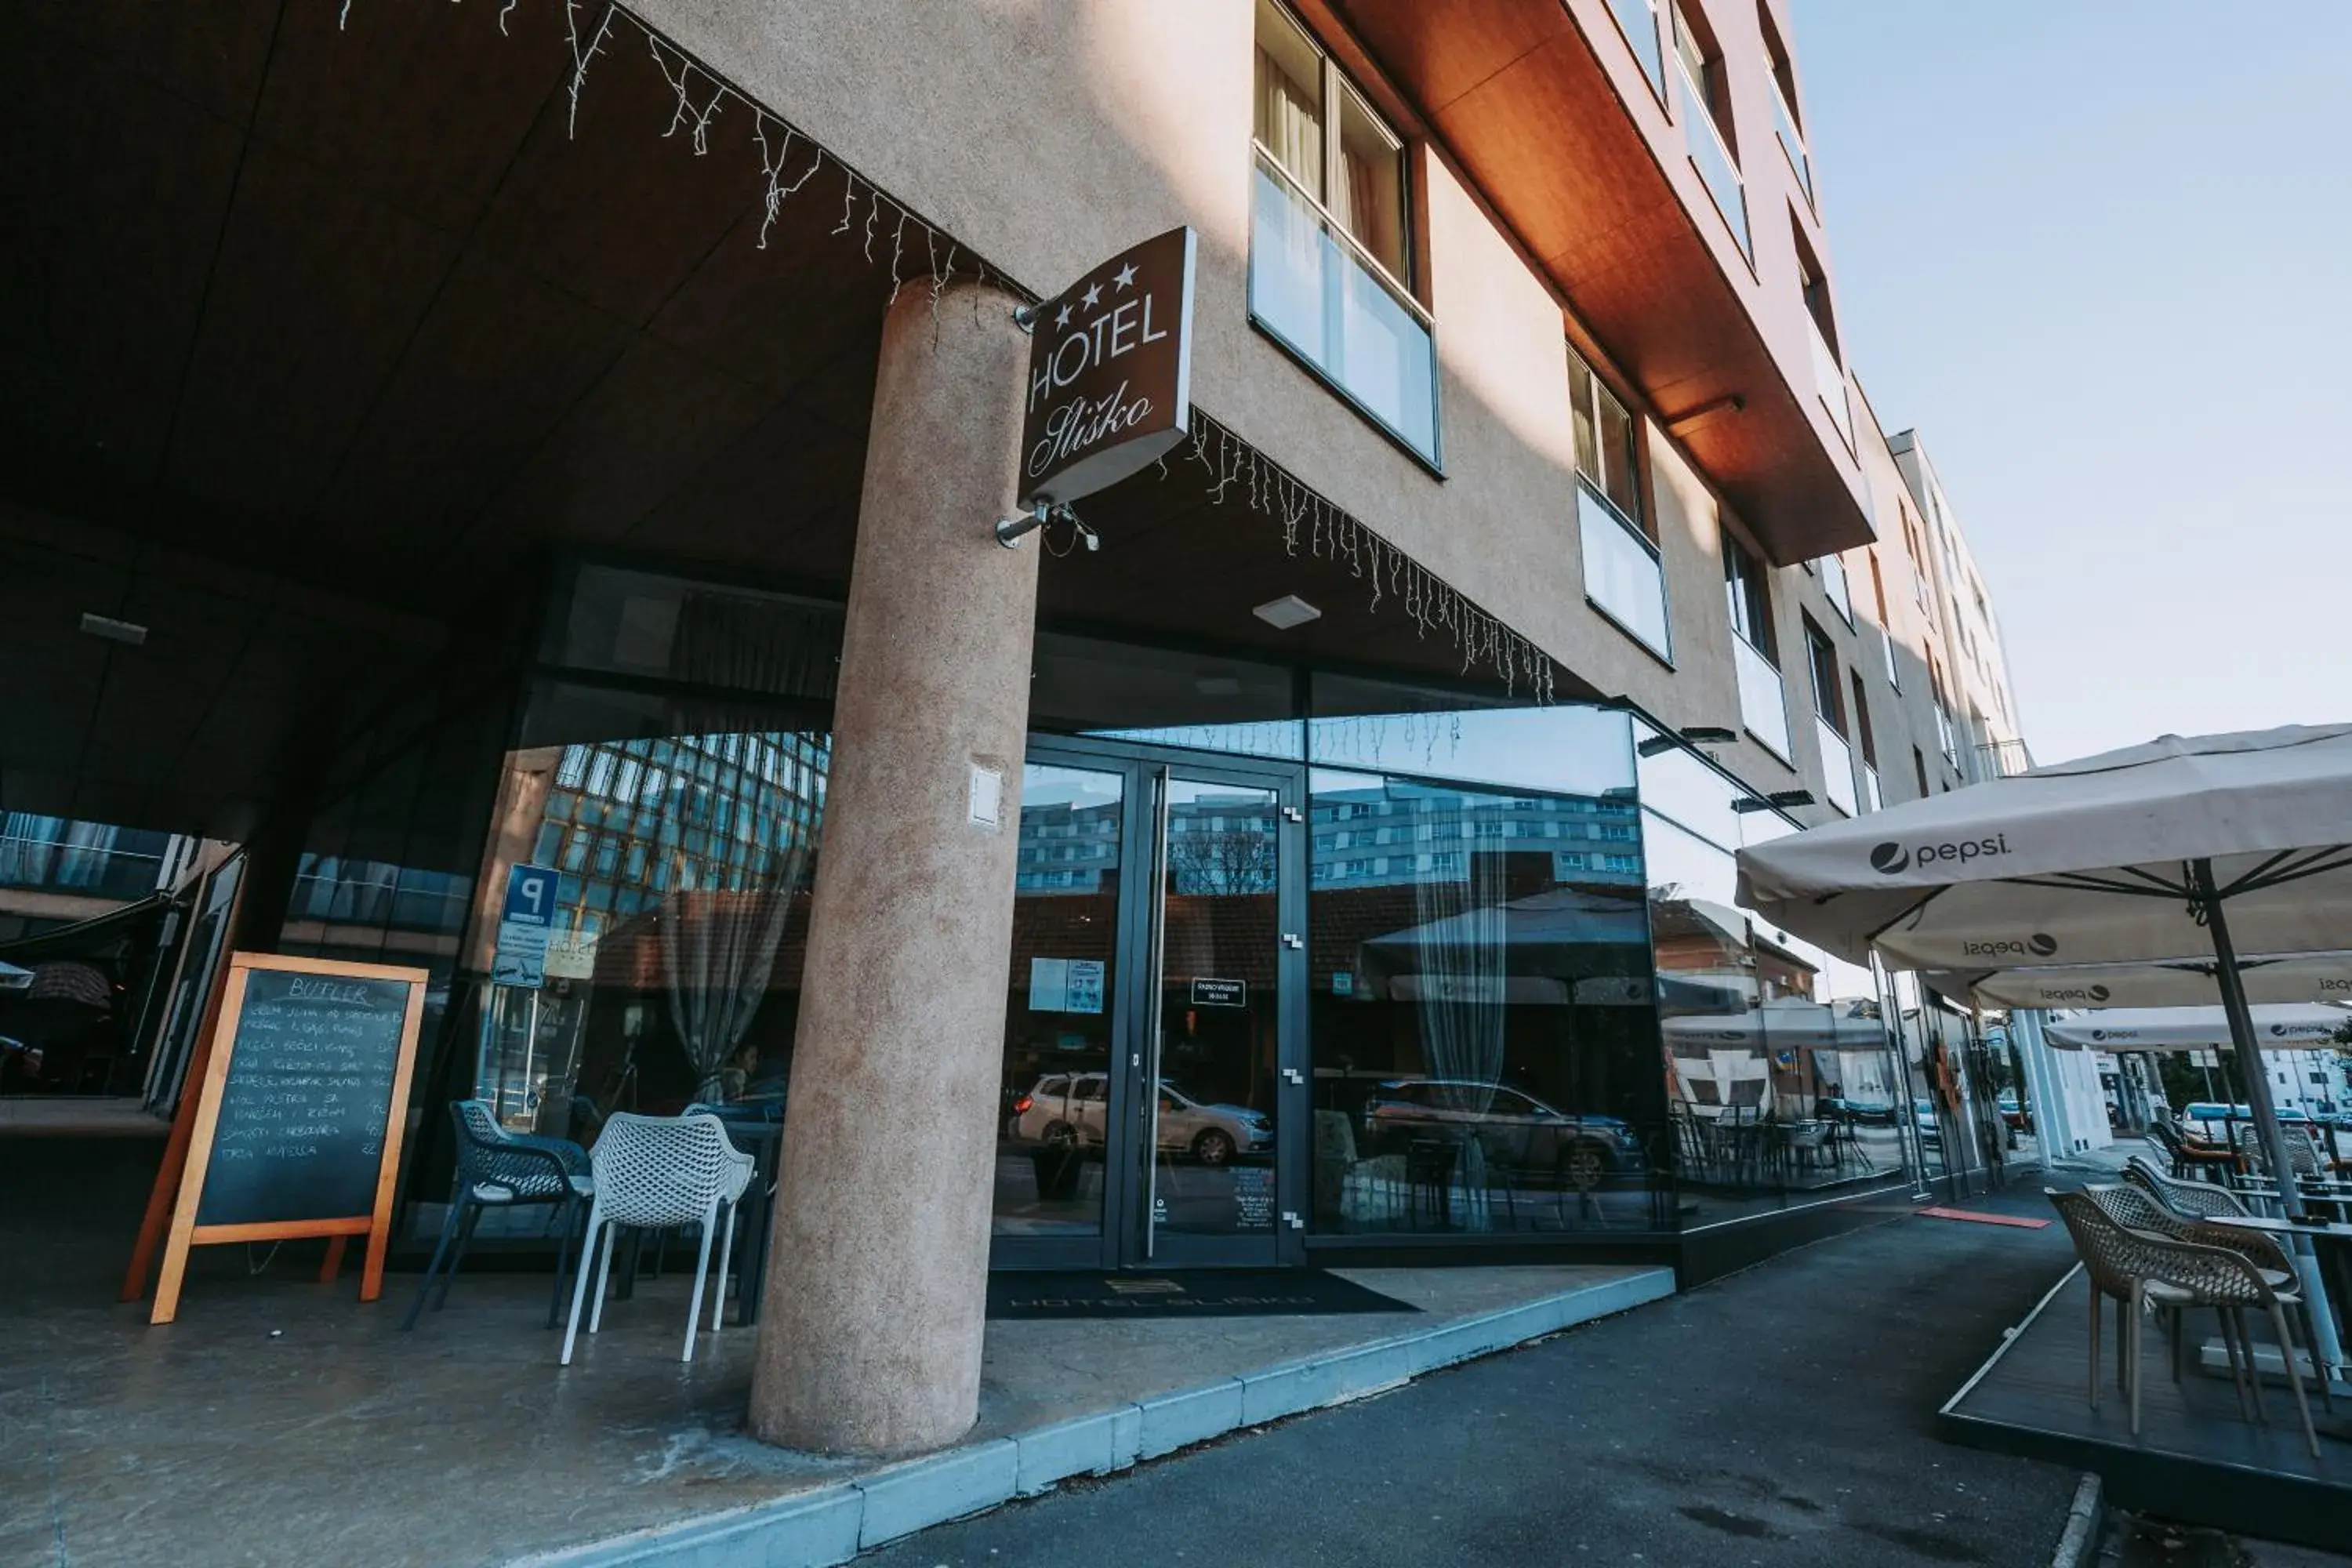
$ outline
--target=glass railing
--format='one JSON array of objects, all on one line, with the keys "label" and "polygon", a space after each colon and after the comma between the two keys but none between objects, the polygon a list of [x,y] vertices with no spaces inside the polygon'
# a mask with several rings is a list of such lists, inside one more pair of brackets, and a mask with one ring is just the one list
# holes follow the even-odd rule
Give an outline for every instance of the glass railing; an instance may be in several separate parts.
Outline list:
[{"label": "glass railing", "polygon": [[1741,177],[1737,165],[1715,121],[1706,99],[1686,69],[1678,69],[1683,91],[1683,114],[1691,160],[1732,232],[1742,254],[1752,260],[1753,255]]},{"label": "glass railing", "polygon": [[1733,639],[1742,724],[1753,736],[1784,761],[1792,760],[1782,678],[1778,668],[1735,630]]},{"label": "glass railing", "polygon": [[1884,808],[1884,802],[1879,773],[1876,768],[1865,763],[1860,770],[1863,787],[1862,799],[1865,810],[1875,812]]},{"label": "glass railing", "polygon": [[1335,387],[1412,448],[1433,463],[1438,459],[1435,363],[1430,322],[1419,305],[1291,183],[1289,177],[1260,149],[1256,161],[1248,308],[1255,321],[1321,373]]},{"label": "glass railing", "polygon": [[1817,564],[1825,593],[1831,603],[1850,627],[1855,626],[1855,616],[1851,597],[1849,582],[1840,556],[1833,554],[1819,558]]},{"label": "glass railing", "polygon": [[1770,96],[1773,107],[1776,134],[1786,154],[1809,206],[1813,203],[1813,195],[1809,158],[1803,142],[1778,80],[1775,77],[1770,82]]},{"label": "glass railing", "polygon": [[1610,8],[1651,86],[1663,101],[1665,91],[1663,54],[1657,17],[1653,0],[1609,0]]},{"label": "glass railing", "polygon": [[1575,488],[1586,593],[1592,602],[1627,631],[1664,658],[1670,657],[1668,616],[1663,573],[1655,547],[1611,505],[1580,482]]},{"label": "glass railing", "polygon": [[1814,374],[1818,394],[1849,450],[1854,443],[1849,390],[1843,371],[1819,328],[1808,313],[1806,328],[1810,341]]},{"label": "glass railing", "polygon": [[1817,737],[1822,760],[1823,779],[1829,802],[1850,816],[1858,814],[1853,763],[1850,745],[1826,721],[1816,716]]}]

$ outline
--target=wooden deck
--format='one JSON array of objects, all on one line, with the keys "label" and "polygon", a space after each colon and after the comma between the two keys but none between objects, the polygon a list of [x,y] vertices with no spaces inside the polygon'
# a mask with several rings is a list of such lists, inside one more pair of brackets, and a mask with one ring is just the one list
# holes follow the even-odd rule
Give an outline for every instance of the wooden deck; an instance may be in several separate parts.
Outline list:
[{"label": "wooden deck", "polygon": [[[2294,1542],[2332,1551],[2352,1552],[2352,1402],[2339,1398],[2336,1415],[2328,1415],[2307,1384],[2323,1454],[2315,1462],[2305,1446],[2288,1388],[2279,1382],[2264,1388],[2267,1426],[2246,1423],[2228,1373],[2200,1373],[2193,1354],[2181,1384],[2170,1380],[2168,1342],[2152,1321],[2143,1333],[2142,1431],[2132,1436],[2126,1402],[2116,1384],[2111,1304],[2102,1335],[2103,1384],[2099,1409],[2088,1405],[2088,1282],[2079,1266],[2057,1284],[1937,1415],[1938,1436],[1967,1446],[2054,1462],[2101,1475],[2110,1501],[2126,1508],[2263,1538]],[[2216,1333],[2210,1314],[2192,1314],[2190,1331],[2201,1339]]]}]

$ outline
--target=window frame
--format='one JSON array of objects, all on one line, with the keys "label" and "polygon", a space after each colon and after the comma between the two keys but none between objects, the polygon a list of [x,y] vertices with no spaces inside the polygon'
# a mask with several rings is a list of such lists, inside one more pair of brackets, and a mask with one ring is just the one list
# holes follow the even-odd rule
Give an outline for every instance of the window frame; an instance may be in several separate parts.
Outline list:
[{"label": "window frame", "polygon": [[[1727,528],[1721,531],[1728,623],[1732,631],[1778,671],[1780,667],[1769,581],[1763,574],[1760,553],[1750,550]],[[1748,611],[1745,617],[1734,609],[1735,604]],[[1759,624],[1752,627],[1742,624],[1744,618]]]},{"label": "window frame", "polygon": [[1801,612],[1801,622],[1806,647],[1808,673],[1815,713],[1844,740],[1851,740],[1844,707],[1841,670],[1834,641],[1810,614]]},{"label": "window frame", "polygon": [[[1256,18],[1268,13],[1291,29],[1314,57],[1318,70],[1320,193],[1310,192],[1258,134],[1254,107],[1249,142],[1253,170],[1262,165],[1292,198],[1304,205],[1328,234],[1337,236],[1354,261],[1373,274],[1428,336],[1430,447],[1425,452],[1324,364],[1289,339],[1256,304],[1257,217],[1253,195],[1245,308],[1250,325],[1349,405],[1393,445],[1436,477],[1444,479],[1443,375],[1433,311],[1421,289],[1420,226],[1415,221],[1414,143],[1350,77],[1335,54],[1284,0],[1259,0],[1253,11],[1253,53],[1267,53],[1258,37]],[[1328,196],[1343,167],[1341,104],[1351,100],[1362,116],[1397,145],[1399,253],[1407,276],[1400,278],[1335,212]]]}]

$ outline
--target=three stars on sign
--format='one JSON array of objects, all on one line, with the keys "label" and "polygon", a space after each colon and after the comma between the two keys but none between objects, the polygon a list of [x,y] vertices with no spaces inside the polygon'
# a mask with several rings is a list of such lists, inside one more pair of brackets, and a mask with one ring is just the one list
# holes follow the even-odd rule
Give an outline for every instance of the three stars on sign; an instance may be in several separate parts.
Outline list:
[{"label": "three stars on sign", "polygon": [[[1129,289],[1133,284],[1137,270],[1133,262],[1128,262],[1112,277],[1116,291]],[[1081,305],[1090,310],[1097,305],[1102,290],[1102,284],[1091,283],[1080,299]],[[1057,310],[1055,320],[1056,329],[1066,329],[1070,323],[1071,307],[1066,301]]]}]

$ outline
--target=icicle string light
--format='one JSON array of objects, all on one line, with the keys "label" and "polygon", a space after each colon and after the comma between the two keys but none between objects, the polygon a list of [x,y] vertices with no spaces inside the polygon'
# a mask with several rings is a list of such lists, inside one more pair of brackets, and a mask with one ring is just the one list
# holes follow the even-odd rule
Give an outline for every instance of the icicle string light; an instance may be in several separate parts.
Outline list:
[{"label": "icicle string light", "polygon": [[[1222,505],[1229,491],[1281,526],[1284,550],[1342,566],[1368,587],[1368,610],[1395,600],[1421,637],[1449,636],[1461,655],[1463,672],[1487,664],[1515,695],[1522,684],[1538,703],[1556,700],[1553,661],[1529,640],[1461,595],[1359,520],[1335,506],[1210,416],[1194,409],[1187,444],[1173,454],[1197,465],[1210,476],[1209,499]],[[685,129],[696,155],[708,155],[711,131],[730,98],[745,110],[761,173],[759,248],[764,249],[785,205],[831,163],[843,179],[842,214],[829,233],[837,238],[858,227],[856,202],[861,186],[868,196],[860,245],[866,260],[878,266],[874,248],[886,205],[894,215],[888,269],[890,301],[903,290],[907,225],[920,229],[929,268],[929,305],[936,329],[940,300],[957,274],[960,244],[827,151],[816,139],[768,110],[633,13],[614,3],[598,7],[593,30],[583,31],[583,15],[593,0],[552,0],[562,7],[570,61],[567,131],[575,139],[581,100],[591,64],[605,51],[616,18],[638,28],[676,100],[665,138]],[[967,275],[1034,304],[1037,295],[978,258],[971,258]],[[789,172],[796,143],[806,144],[810,161],[797,174]],[[502,0],[497,17],[502,36],[518,0]],[[353,0],[341,0],[337,26],[346,26]],[[1158,467],[1162,479],[1171,476],[1165,456]]]},{"label": "icicle string light", "polygon": [[1228,494],[1282,526],[1285,552],[1328,562],[1368,584],[1368,610],[1376,611],[1386,599],[1398,601],[1420,637],[1448,637],[1460,654],[1463,674],[1483,664],[1501,679],[1507,692],[1547,704],[1556,700],[1556,671],[1551,658],[1523,636],[1455,591],[1349,513],[1332,504],[1211,416],[1194,408],[1186,446],[1178,452],[1209,475],[1212,504],[1222,504]]}]

